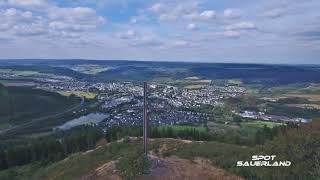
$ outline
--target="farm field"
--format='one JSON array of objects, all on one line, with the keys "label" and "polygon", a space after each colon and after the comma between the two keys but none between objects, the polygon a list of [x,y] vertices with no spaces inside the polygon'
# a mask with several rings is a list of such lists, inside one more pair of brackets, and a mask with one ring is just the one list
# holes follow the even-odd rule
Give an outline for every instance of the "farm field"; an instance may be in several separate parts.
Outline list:
[{"label": "farm field", "polygon": [[206,86],[206,84],[201,84],[203,85],[198,84],[194,85],[188,85],[183,88],[190,90],[195,90],[200,89]]},{"label": "farm field", "polygon": [[64,96],[71,96],[72,94],[78,96],[84,97],[88,99],[93,99],[95,98],[97,94],[89,92],[77,91],[58,91],[58,93]]},{"label": "farm field", "polygon": [[247,128],[264,128],[262,127],[266,126],[270,128],[272,128],[278,126],[285,125],[284,123],[272,122],[267,121],[263,121],[257,120],[259,121],[255,121],[243,122],[242,121],[241,126]]},{"label": "farm field", "polygon": [[205,132],[207,131],[206,128],[198,126],[194,126],[182,125],[161,125],[163,126],[158,126],[159,129],[162,130],[169,127],[173,129],[173,131],[177,131],[186,130],[194,129],[200,132]]},{"label": "farm field", "polygon": [[30,81],[13,80],[4,80],[0,79],[0,83],[7,87],[17,87],[30,86],[34,86],[35,84],[34,82]]},{"label": "farm field", "polygon": [[315,109],[320,110],[320,105],[318,104],[287,104],[288,107],[294,107],[306,109]]},{"label": "farm field", "polygon": [[318,101],[320,101],[320,94],[287,94],[286,97],[295,97],[308,99],[308,100],[313,102]]}]

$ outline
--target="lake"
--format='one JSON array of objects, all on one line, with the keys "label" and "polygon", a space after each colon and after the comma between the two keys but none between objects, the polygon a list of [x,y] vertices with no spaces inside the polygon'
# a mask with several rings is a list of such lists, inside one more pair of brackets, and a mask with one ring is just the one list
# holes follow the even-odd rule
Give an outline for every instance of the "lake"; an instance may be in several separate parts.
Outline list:
[{"label": "lake", "polygon": [[67,130],[77,126],[86,125],[84,124],[89,124],[94,123],[92,124],[97,124],[101,122],[110,116],[108,114],[100,113],[90,113],[90,114],[83,116],[80,117],[69,121],[62,125],[58,127],[58,129],[65,130]]}]

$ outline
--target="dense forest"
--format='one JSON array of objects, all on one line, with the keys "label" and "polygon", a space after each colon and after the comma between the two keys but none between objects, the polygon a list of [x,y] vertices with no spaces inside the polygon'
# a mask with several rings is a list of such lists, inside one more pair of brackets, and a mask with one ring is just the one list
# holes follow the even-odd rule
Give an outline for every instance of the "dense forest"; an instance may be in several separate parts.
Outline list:
[{"label": "dense forest", "polygon": [[[12,60],[8,61],[2,60],[0,63],[0,68],[13,68],[17,70],[24,70],[68,76],[78,79],[95,81],[96,80],[102,81],[109,80],[123,80],[127,81],[134,80],[149,80],[159,78],[163,78],[182,79],[191,76],[198,76],[207,79],[241,79],[246,83],[260,83],[268,85],[273,84],[283,84],[313,82],[320,82],[320,71],[319,66],[312,66],[274,65],[260,64],[238,64],[216,63],[193,63],[171,62],[158,62],[136,61],[115,61],[73,60],[61,60],[57,61],[53,60],[49,60],[45,61],[41,60],[31,60],[19,61]],[[112,67],[112,68],[94,75],[90,75],[74,71],[66,67],[71,65],[74,66],[82,64],[92,64],[104,67]]]},{"label": "dense forest", "polygon": [[[285,126],[279,126],[271,129],[265,126],[257,132],[255,144],[251,146],[244,146],[240,144],[231,144],[214,141],[215,137],[204,131],[196,128],[188,127],[183,129],[179,128],[154,126],[150,128],[149,135],[153,138],[172,138],[196,140],[202,140],[177,146],[174,148],[169,148],[168,152],[165,152],[165,156],[176,155],[187,158],[200,157],[211,159],[214,164],[235,173],[248,179],[267,179],[264,177],[269,177],[272,179],[284,179],[289,177],[291,179],[303,179],[307,176],[310,180],[319,178],[319,167],[320,157],[319,153],[320,143],[319,135],[320,121],[315,121],[310,124],[297,126],[293,124]],[[62,134],[52,136],[44,137],[24,145],[15,146],[0,150],[0,168],[5,169],[32,163],[41,162],[45,166],[57,161],[61,160],[73,153],[94,149],[99,141],[106,139],[110,142],[123,139],[122,143],[127,143],[131,140],[127,136],[141,137],[142,133],[142,128],[134,128],[116,127],[109,129],[105,135],[102,133],[101,129],[88,126],[84,126],[65,132],[59,132]],[[291,168],[245,168],[235,168],[235,163],[239,160],[249,160],[253,154],[276,154],[279,160],[288,160],[292,162]],[[145,169],[142,162],[147,162],[143,157],[137,154],[138,151],[132,151],[121,160],[120,167],[127,171],[132,172],[131,166],[126,163],[135,163],[139,161],[139,168]],[[152,143],[150,150],[158,151],[159,145]],[[170,146],[176,146],[173,142]]]},{"label": "dense forest", "polygon": [[54,93],[41,90],[37,89],[18,87],[5,87],[0,84],[0,118],[9,119],[11,120],[10,124],[16,124],[27,121],[31,118],[34,118],[50,114],[64,110],[73,106],[79,103],[80,99],[74,96],[67,97],[59,95],[58,93]]},{"label": "dense forest", "polygon": [[[142,137],[142,128],[136,127],[115,127],[108,129],[107,133],[103,136],[101,129],[84,126],[68,132],[61,132],[60,137],[51,136],[41,139],[37,142],[31,142],[24,145],[18,145],[8,148],[2,150],[0,146],[0,168],[3,169],[38,161],[53,162],[64,158],[70,154],[95,148],[97,141],[103,137],[109,142],[120,140],[130,136],[133,137]],[[151,126],[148,133],[150,138],[173,138],[190,140],[201,141],[208,141],[217,140],[223,142],[225,139],[220,139],[211,134],[206,131],[191,127],[181,128],[178,129],[170,126]],[[281,131],[286,127],[269,128],[265,127],[256,133],[256,144],[264,144],[267,140],[271,140]],[[236,142],[240,145],[244,145],[240,142]]]},{"label": "dense forest", "polygon": [[64,133],[58,137],[51,137],[41,138],[37,141],[28,143],[25,145],[19,145],[5,149],[0,149],[0,168],[1,170],[16,166],[24,165],[29,163],[36,162],[40,161],[45,163],[54,162],[62,159],[73,153],[84,151],[95,148],[97,141],[103,137],[102,131],[100,129],[89,127],[81,127],[69,132]]}]

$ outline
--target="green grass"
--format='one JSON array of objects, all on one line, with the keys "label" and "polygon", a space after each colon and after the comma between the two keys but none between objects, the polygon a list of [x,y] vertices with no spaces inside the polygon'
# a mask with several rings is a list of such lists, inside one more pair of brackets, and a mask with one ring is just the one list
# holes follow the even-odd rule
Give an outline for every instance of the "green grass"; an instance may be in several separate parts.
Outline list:
[{"label": "green grass", "polygon": [[241,79],[231,79],[227,81],[229,83],[227,84],[236,85],[242,85],[243,83]]},{"label": "green grass", "polygon": [[47,165],[43,164],[32,164],[24,166],[9,169],[9,170],[0,171],[0,179],[6,180],[7,179],[13,180],[17,179],[22,180],[37,180],[41,179],[43,180],[47,179],[54,180],[75,180],[79,179],[84,176],[88,175],[94,172],[96,168],[100,167],[104,164],[117,159],[124,156],[137,149],[140,142],[130,144],[124,143],[113,143],[106,146],[87,153],[78,153],[71,156],[61,161]]},{"label": "green grass", "polygon": [[[117,160],[121,157],[127,157],[134,152],[138,152],[142,145],[141,140],[129,143],[113,143],[90,152],[74,154],[63,160],[52,164],[36,163],[28,165],[12,168],[8,170],[0,171],[0,179],[7,180],[36,180],[40,179],[44,180],[48,179],[53,180],[75,180],[91,174],[99,167],[113,160]],[[165,156],[175,155],[184,158],[191,159],[195,157],[204,157],[210,159],[217,166],[230,168],[237,159],[246,159],[248,154],[253,150],[251,148],[216,142],[208,142],[200,143],[196,142],[186,143],[180,140],[168,139],[156,139],[149,142],[150,150],[159,152],[159,147],[166,145],[166,150],[161,152]],[[130,163],[136,163],[129,158],[130,161],[123,161],[128,163],[125,167],[126,171],[129,167],[135,168]]]},{"label": "green grass", "polygon": [[194,129],[201,132],[205,132],[207,131],[206,128],[198,126],[181,125],[180,125],[165,125],[157,127],[160,129],[164,129],[165,128],[170,127],[175,131],[179,131],[189,129]]},{"label": "green grass", "polygon": [[67,96],[68,97],[72,95],[72,94],[77,96],[81,96],[86,98],[89,99],[94,99],[97,95],[98,94],[89,92],[77,91],[59,91],[58,93],[64,96]]},{"label": "green grass", "polygon": [[196,84],[194,85],[188,85],[184,87],[185,89],[192,90],[197,90],[205,87],[206,85],[207,84],[198,85],[200,84]]},{"label": "green grass", "polygon": [[36,75],[40,75],[41,73],[34,71],[18,71],[11,69],[0,69],[0,72],[5,73],[10,73],[14,74],[18,76],[29,76]]},{"label": "green grass", "polygon": [[3,129],[5,129],[9,127],[11,125],[7,122],[0,122],[0,130]]},{"label": "green grass", "polygon": [[255,121],[243,122],[242,121],[241,126],[247,128],[264,128],[262,127],[266,126],[270,128],[272,128],[278,126],[284,125],[283,123],[273,122],[267,121],[263,121],[257,120],[259,121]]},{"label": "green grass", "polygon": [[229,125],[221,123],[213,122],[208,122],[207,124],[210,132],[211,129],[211,131],[216,132],[222,132],[226,133],[231,131],[235,131],[239,129],[240,128],[234,125]]},{"label": "green grass", "polygon": [[47,132],[34,133],[22,136],[24,137],[34,139],[39,139],[37,138],[48,136],[53,134],[53,132],[51,131]]},{"label": "green grass", "polygon": [[247,135],[253,137],[257,131],[265,126],[270,127],[268,128],[278,127],[276,126],[286,125],[282,123],[273,122],[263,121],[249,121],[247,122],[241,122],[240,125],[241,126],[240,131],[242,135],[246,134]]}]

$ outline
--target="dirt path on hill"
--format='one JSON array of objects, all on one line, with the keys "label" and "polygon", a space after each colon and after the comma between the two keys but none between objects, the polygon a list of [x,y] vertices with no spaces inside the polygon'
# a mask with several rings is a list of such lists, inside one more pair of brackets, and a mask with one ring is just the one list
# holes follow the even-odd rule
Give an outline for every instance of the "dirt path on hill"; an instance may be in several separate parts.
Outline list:
[{"label": "dirt path on hill", "polygon": [[[228,172],[224,170],[213,166],[209,160],[201,158],[196,158],[195,160],[191,160],[183,159],[175,157],[163,158],[159,158],[155,156],[150,156],[150,159],[154,162],[149,174],[136,178],[138,180],[243,180],[243,178],[239,177]],[[109,162],[97,168],[94,173],[90,175],[83,178],[83,180],[121,180],[121,177],[116,173],[115,168],[115,162]]]},{"label": "dirt path on hill", "polygon": [[157,167],[151,169],[151,173],[138,178],[138,180],[168,180],[242,180],[243,178],[233,175],[222,169],[213,166],[209,160],[201,158],[197,158],[193,160],[182,159],[175,157],[170,157],[168,158],[163,158],[157,159],[158,163]]}]

